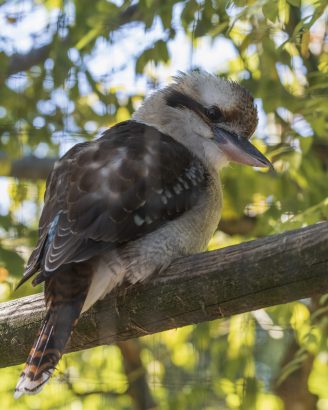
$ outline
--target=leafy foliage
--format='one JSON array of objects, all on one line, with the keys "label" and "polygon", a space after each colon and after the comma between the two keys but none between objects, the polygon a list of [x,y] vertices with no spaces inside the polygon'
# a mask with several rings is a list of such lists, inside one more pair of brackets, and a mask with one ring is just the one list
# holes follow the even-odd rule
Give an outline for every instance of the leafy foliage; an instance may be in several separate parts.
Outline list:
[{"label": "leafy foliage", "polygon": [[[138,2],[99,0],[95,2],[49,0],[41,2],[31,0],[24,2],[3,2],[0,8],[2,30],[0,50],[0,174],[9,176],[13,160],[32,153],[41,157],[58,156],[74,143],[94,137],[99,130],[129,117],[142,98],[145,83],[155,88],[165,72],[190,67],[176,63],[180,44],[190,49],[190,61],[240,82],[257,98],[261,122],[254,142],[273,160],[276,172],[272,174],[234,165],[223,171],[225,197],[222,231],[217,233],[210,244],[211,249],[317,222],[328,217],[327,59],[325,2],[310,0],[203,0],[142,0]],[[321,409],[328,409],[327,334],[327,299],[302,301],[240,316],[142,338],[142,355],[152,393],[161,409],[283,409],[293,399],[307,409],[311,401]],[[118,349],[112,345],[66,356],[57,373],[58,377],[39,396],[24,398],[13,405],[12,392],[20,367],[0,370],[2,407],[7,408],[63,408],[72,407],[129,409],[132,403],[127,394],[127,384]],[[42,204],[44,181],[31,182],[1,177],[1,188],[10,194],[10,202],[6,203],[7,194],[3,193],[0,204],[0,298],[4,300],[35,291],[29,285],[14,294],[13,287],[23,269],[23,263],[35,242],[37,222]],[[124,86],[126,77],[134,79],[135,87]],[[234,56],[228,60],[224,56],[226,51]]]}]

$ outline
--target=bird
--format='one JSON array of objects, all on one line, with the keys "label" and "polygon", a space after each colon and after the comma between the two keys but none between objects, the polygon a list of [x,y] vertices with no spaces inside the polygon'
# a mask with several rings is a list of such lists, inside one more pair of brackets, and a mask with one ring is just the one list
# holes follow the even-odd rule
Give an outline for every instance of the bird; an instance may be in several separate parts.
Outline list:
[{"label": "bird", "polygon": [[39,222],[39,240],[29,259],[19,286],[33,276],[33,285],[44,283],[46,314],[15,389],[15,399],[24,394],[37,394],[50,378],[63,353],[64,349],[81,314],[121,284],[136,284],[164,271],[175,259],[205,250],[219,223],[222,206],[221,168],[233,162],[259,167],[272,167],[271,163],[249,140],[256,128],[258,121],[257,109],[251,94],[240,84],[199,69],[178,73],[168,85],[150,94],[129,120],[116,124],[107,130],[97,139],[76,144],[56,163],[47,180],[43,210]]}]

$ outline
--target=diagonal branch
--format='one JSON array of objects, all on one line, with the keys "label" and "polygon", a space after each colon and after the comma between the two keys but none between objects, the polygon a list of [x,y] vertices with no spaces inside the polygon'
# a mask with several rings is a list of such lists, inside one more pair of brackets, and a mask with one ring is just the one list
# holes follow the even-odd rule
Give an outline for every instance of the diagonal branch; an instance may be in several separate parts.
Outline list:
[{"label": "diagonal branch", "polygon": [[[12,55],[9,62],[7,73],[8,76],[15,74],[19,72],[28,70],[33,66],[44,62],[49,56],[53,45],[50,43],[43,46],[30,50],[28,53],[24,54],[17,53]],[[119,17],[116,21],[116,23],[110,31],[114,31],[118,29],[124,25],[129,23],[134,22],[142,21],[142,16],[140,12],[137,4],[130,6],[126,9],[120,13]]]},{"label": "diagonal branch", "polygon": [[17,53],[12,55],[10,59],[8,68],[7,73],[8,76],[15,74],[19,72],[28,70],[35,65],[39,64],[43,62],[47,59],[49,55],[51,50],[52,44],[46,44],[44,46],[32,49],[28,53],[24,54]]},{"label": "diagonal branch", "polygon": [[[328,291],[328,221],[297,230],[283,233],[215,251],[182,258],[173,263],[166,272],[144,284],[118,290],[117,294],[111,294],[83,315],[74,333],[67,352],[80,350],[133,338],[187,325],[224,317],[269,306],[288,302]],[[45,311],[43,296],[39,294],[0,304],[0,337],[1,341],[0,368],[21,363],[25,360]]]}]

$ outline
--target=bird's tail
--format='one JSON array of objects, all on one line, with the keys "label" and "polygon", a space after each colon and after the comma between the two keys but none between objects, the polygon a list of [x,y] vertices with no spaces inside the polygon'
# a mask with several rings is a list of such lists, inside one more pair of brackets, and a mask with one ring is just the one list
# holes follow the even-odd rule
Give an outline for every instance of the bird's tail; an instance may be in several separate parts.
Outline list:
[{"label": "bird's tail", "polygon": [[54,370],[62,355],[67,342],[78,319],[86,297],[88,286],[77,292],[76,287],[74,292],[69,291],[66,295],[63,292],[62,284],[53,286],[48,286],[46,282],[46,296],[48,296],[48,308],[46,316],[42,324],[37,337],[30,352],[26,362],[25,367],[16,386],[14,397],[17,399],[23,394],[35,394],[39,392],[50,378]]},{"label": "bird's tail", "polygon": [[50,308],[40,329],[37,337],[30,352],[24,369],[17,384],[14,397],[18,398],[23,394],[33,394],[38,393],[49,379],[62,355],[63,351],[72,331],[74,324],[80,313],[75,306],[63,304],[62,305]]}]

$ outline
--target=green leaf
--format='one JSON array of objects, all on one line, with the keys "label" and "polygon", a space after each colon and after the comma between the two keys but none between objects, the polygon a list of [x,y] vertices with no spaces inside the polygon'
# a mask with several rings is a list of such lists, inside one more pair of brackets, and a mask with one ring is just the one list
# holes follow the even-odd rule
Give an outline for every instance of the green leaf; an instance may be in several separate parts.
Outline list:
[{"label": "green leaf", "polygon": [[15,251],[4,248],[0,246],[0,266],[4,266],[10,273],[12,275],[16,277],[18,277],[22,275],[24,268],[24,261],[22,257],[15,252]]},{"label": "green leaf", "polygon": [[301,5],[301,0],[287,0],[287,2],[291,5],[295,7],[300,7]]},{"label": "green leaf", "polygon": [[263,13],[265,17],[269,20],[273,22],[277,19],[278,15],[278,8],[277,1],[273,0],[269,0],[263,5],[262,10]]}]

